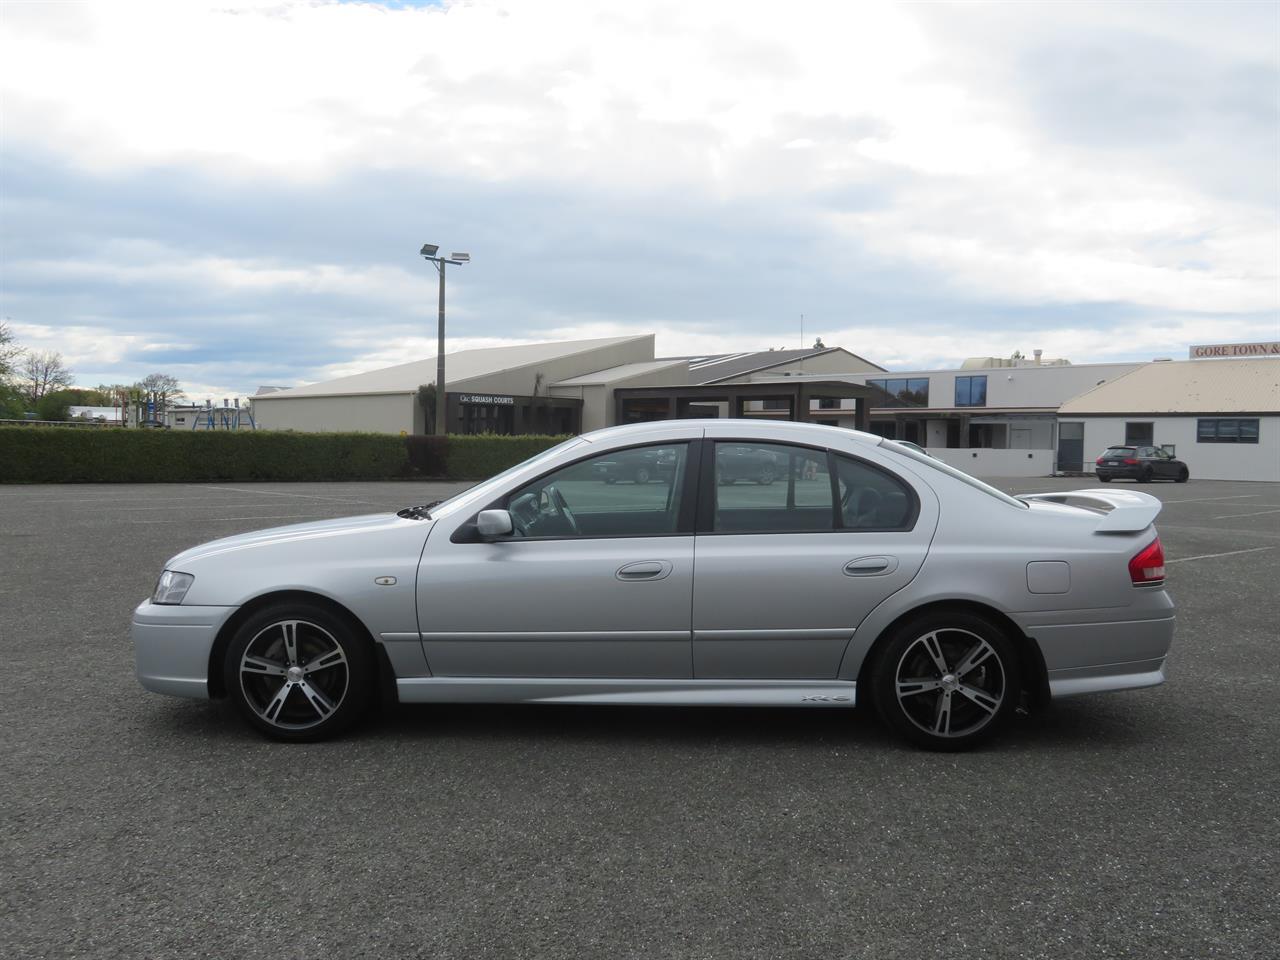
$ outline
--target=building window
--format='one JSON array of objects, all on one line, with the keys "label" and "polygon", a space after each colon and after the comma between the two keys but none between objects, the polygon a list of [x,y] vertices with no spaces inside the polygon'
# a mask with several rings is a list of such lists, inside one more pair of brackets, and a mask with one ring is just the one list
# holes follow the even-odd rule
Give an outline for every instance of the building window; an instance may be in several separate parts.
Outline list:
[{"label": "building window", "polygon": [[987,378],[985,374],[975,376],[956,376],[955,381],[955,407],[963,407],[986,406],[987,384]]},{"label": "building window", "polygon": [[929,378],[896,378],[866,380],[866,385],[872,389],[871,407],[901,407],[918,408],[929,407]]},{"label": "building window", "polygon": [[1154,426],[1153,422],[1125,422],[1125,446],[1150,446],[1154,444],[1153,434]]},{"label": "building window", "polygon": [[1230,418],[1232,419],[1198,419],[1197,424],[1197,442],[1208,443],[1259,443],[1259,418],[1248,419]]},{"label": "building window", "polygon": [[767,399],[763,400],[761,409],[768,411],[790,411],[790,400],[785,398],[778,399]]},{"label": "building window", "polygon": [[840,409],[842,401],[838,398],[823,397],[818,399],[818,409]]}]

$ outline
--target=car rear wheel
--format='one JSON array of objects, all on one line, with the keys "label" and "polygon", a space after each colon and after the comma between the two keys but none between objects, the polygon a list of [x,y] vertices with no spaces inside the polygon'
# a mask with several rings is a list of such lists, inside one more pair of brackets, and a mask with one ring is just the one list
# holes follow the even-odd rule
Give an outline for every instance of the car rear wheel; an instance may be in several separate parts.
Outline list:
[{"label": "car rear wheel", "polygon": [[939,751],[956,751],[971,748],[997,732],[1014,710],[1021,689],[1018,659],[1012,643],[1000,628],[981,616],[961,611],[943,612],[915,619],[897,629],[880,652],[871,672],[872,695],[878,714],[892,730],[918,746]]},{"label": "car rear wheel", "polygon": [[641,467],[636,472],[634,476],[634,482],[638,484],[645,484],[650,481],[651,475],[649,469],[646,467]]},{"label": "car rear wheel", "polygon": [[762,485],[769,485],[773,483],[775,478],[774,468],[770,466],[764,466],[761,470],[757,478],[757,482]]},{"label": "car rear wheel", "polygon": [[270,606],[249,618],[234,634],[224,665],[225,688],[250,724],[271,738],[292,741],[315,741],[341,734],[361,718],[369,703],[375,671],[368,645],[346,621],[322,607],[303,603],[287,603]]},{"label": "car rear wheel", "polygon": [[1111,482],[1112,478],[1108,476],[1099,475],[1098,477],[1099,481],[1103,483],[1107,483]]}]

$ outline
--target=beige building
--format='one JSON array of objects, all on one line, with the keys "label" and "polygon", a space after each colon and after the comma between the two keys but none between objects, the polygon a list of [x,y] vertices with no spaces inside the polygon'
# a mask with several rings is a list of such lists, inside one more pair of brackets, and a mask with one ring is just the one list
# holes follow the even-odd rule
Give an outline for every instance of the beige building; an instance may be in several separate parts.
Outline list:
[{"label": "beige building", "polygon": [[1092,473],[1095,458],[1110,445],[1165,447],[1186,463],[1192,479],[1280,481],[1280,358],[1259,359],[1221,359],[1151,362],[1063,403],[1059,411],[1059,432],[1080,436],[1084,452],[1084,469]]}]

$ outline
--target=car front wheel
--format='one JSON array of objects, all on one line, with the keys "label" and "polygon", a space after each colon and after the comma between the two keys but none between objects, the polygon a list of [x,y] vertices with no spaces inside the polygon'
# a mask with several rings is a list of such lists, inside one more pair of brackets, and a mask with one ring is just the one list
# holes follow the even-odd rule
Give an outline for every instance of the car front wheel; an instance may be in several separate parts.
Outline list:
[{"label": "car front wheel", "polygon": [[235,633],[225,661],[225,689],[250,724],[272,738],[291,741],[313,741],[331,737],[346,731],[363,715],[369,703],[374,679],[374,664],[366,641],[343,619],[320,606],[303,603],[289,603],[270,606],[250,617]]},{"label": "car front wheel", "polygon": [[1187,468],[1183,466],[1180,470],[1176,478],[1176,483],[1186,483],[1189,479],[1189,472]]},{"label": "car front wheel", "polygon": [[998,731],[1012,713],[1021,690],[1019,668],[1014,646],[999,627],[979,615],[957,611],[936,613],[908,622],[896,630],[879,654],[871,674],[872,695],[879,716],[896,733],[919,746],[932,750],[957,751],[973,747]]}]

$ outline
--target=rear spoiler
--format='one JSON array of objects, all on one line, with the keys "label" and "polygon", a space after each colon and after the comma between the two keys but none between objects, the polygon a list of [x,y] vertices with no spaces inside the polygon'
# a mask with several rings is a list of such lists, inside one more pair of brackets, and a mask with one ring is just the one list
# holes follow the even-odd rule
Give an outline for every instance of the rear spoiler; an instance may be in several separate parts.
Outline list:
[{"label": "rear spoiler", "polygon": [[1095,529],[1098,533],[1140,532],[1149,526],[1162,509],[1162,502],[1152,495],[1135,491],[1103,491],[1095,489],[1051,493],[1018,495],[1018,499],[1026,501],[1042,501],[1072,506],[1100,513],[1104,515]]}]

